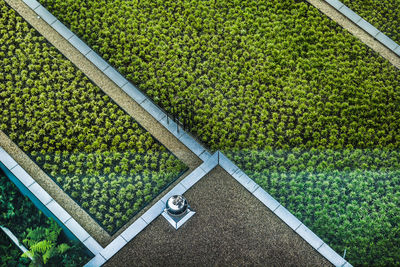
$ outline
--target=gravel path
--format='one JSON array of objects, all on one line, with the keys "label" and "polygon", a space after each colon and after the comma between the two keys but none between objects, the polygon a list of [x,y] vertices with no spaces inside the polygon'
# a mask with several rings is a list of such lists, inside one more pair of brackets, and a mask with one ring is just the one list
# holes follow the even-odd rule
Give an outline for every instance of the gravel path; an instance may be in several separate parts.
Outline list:
[{"label": "gravel path", "polygon": [[[75,48],[44,21],[37,16],[33,11],[20,0],[4,0],[15,10],[32,26],[41,34],[74,64],[89,78],[148,131],[190,168],[183,176],[170,187],[171,188],[188,174],[203,162],[183,144],[122,90],[116,85],[95,66],[88,60]],[[121,228],[118,232],[111,236],[105,231],[85,212],[70,198],[15,144],[0,130],[0,144],[55,200],[60,204],[103,246],[105,246],[121,233],[126,227]],[[128,225],[144,212],[144,210],[125,225]],[[152,201],[155,203],[161,196]]]},{"label": "gravel path", "polygon": [[154,221],[104,265],[108,267],[115,266],[332,266],[329,262],[249,192],[224,170],[219,166],[208,174],[193,187],[186,192],[185,196],[196,214],[191,218],[180,228],[176,231],[161,215]]},{"label": "gravel path", "polygon": [[398,56],[385,46],[375,39],[370,35],[355,24],[323,0],[305,0],[314,6],[319,10],[341,26],[359,39],[365,44],[386,59],[400,70],[400,57]]}]

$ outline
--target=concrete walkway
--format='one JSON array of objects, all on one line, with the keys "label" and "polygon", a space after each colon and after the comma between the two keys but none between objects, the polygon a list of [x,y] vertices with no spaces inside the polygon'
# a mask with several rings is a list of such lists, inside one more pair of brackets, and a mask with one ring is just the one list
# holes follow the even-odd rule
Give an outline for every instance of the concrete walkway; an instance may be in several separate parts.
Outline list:
[{"label": "concrete walkway", "polygon": [[372,36],[346,17],[333,7],[324,0],[306,0],[311,4],[334,21],[347,30],[353,35],[359,39],[365,44],[386,59],[400,70],[400,57]]}]

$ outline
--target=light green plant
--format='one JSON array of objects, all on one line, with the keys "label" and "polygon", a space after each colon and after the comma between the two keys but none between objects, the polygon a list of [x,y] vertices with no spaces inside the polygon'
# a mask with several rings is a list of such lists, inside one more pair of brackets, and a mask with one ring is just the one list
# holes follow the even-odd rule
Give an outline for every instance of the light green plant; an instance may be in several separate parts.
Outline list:
[{"label": "light green plant", "polygon": [[38,227],[34,229],[28,228],[26,237],[23,242],[29,250],[22,254],[21,257],[30,258],[32,259],[30,266],[44,266],[53,258],[62,256],[66,252],[70,249],[69,245],[65,243],[58,244],[58,239],[61,232],[61,229],[53,219],[48,228],[42,227]]}]

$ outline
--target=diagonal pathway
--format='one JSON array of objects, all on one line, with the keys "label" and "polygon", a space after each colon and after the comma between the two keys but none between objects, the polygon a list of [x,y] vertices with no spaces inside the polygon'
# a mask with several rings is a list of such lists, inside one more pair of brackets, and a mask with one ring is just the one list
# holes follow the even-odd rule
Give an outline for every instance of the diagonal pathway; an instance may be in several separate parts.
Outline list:
[{"label": "diagonal pathway", "polygon": [[333,2],[335,1],[315,0],[306,0],[311,4],[334,21],[347,30],[352,34],[358,38],[369,47],[386,59],[400,70],[400,56],[379,41],[370,34],[364,30],[358,25],[349,19],[349,17],[345,16],[335,8],[327,2]]},{"label": "diagonal pathway", "polygon": [[[108,260],[104,266],[132,266],[132,258],[138,266],[158,266],[161,262],[166,266],[211,266],[215,265],[226,266],[256,265],[273,266],[285,266],[295,262],[297,266],[332,266],[323,256],[277,217],[272,211],[268,209],[249,192],[233,179],[222,167],[218,166],[211,171],[192,188],[184,194],[196,214],[177,231],[161,216],[156,219],[113,257]],[[178,252],[179,256],[171,256]]]}]

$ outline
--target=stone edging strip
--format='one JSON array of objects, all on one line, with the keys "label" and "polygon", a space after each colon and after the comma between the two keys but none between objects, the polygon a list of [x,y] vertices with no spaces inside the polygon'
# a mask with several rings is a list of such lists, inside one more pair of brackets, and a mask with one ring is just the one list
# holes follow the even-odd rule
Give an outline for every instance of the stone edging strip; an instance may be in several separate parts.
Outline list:
[{"label": "stone edging strip", "polygon": [[[27,250],[28,251],[25,246],[20,243],[18,239],[8,228],[1,226],[0,227],[0,228],[12,241],[24,254]],[[31,256],[27,256],[32,260],[33,258]]]},{"label": "stone edging strip", "polygon": [[400,45],[398,44],[379,30],[360,16],[341,2],[342,1],[336,0],[325,0],[326,2],[351,21],[385,46],[394,53],[400,57]]},{"label": "stone edging strip", "polygon": [[34,180],[7,152],[0,146],[0,160],[5,166],[36,198],[56,217],[86,246],[94,255],[98,254],[102,248],[96,240],[88,233],[81,226],[70,214],[66,211],[37,183]]},{"label": "stone edging strip", "polygon": [[324,242],[270,195],[260,187],[232,162],[222,153],[218,151],[212,155],[200,144],[192,137],[181,128],[178,133],[176,123],[171,120],[167,121],[167,114],[163,111],[103,59],[41,5],[35,0],[22,0],[26,4],[62,36],[66,39],[90,61],[96,66],[108,77],[177,138],[196,155],[204,162],[175,186],[133,223],[107,246],[96,253],[94,258],[88,262],[85,266],[100,266],[114,255],[156,218],[163,212],[167,199],[171,196],[177,194],[182,194],[185,192],[214,168],[219,165],[223,168],[267,207],[272,211],[330,262],[336,266],[347,267],[351,265]]}]

